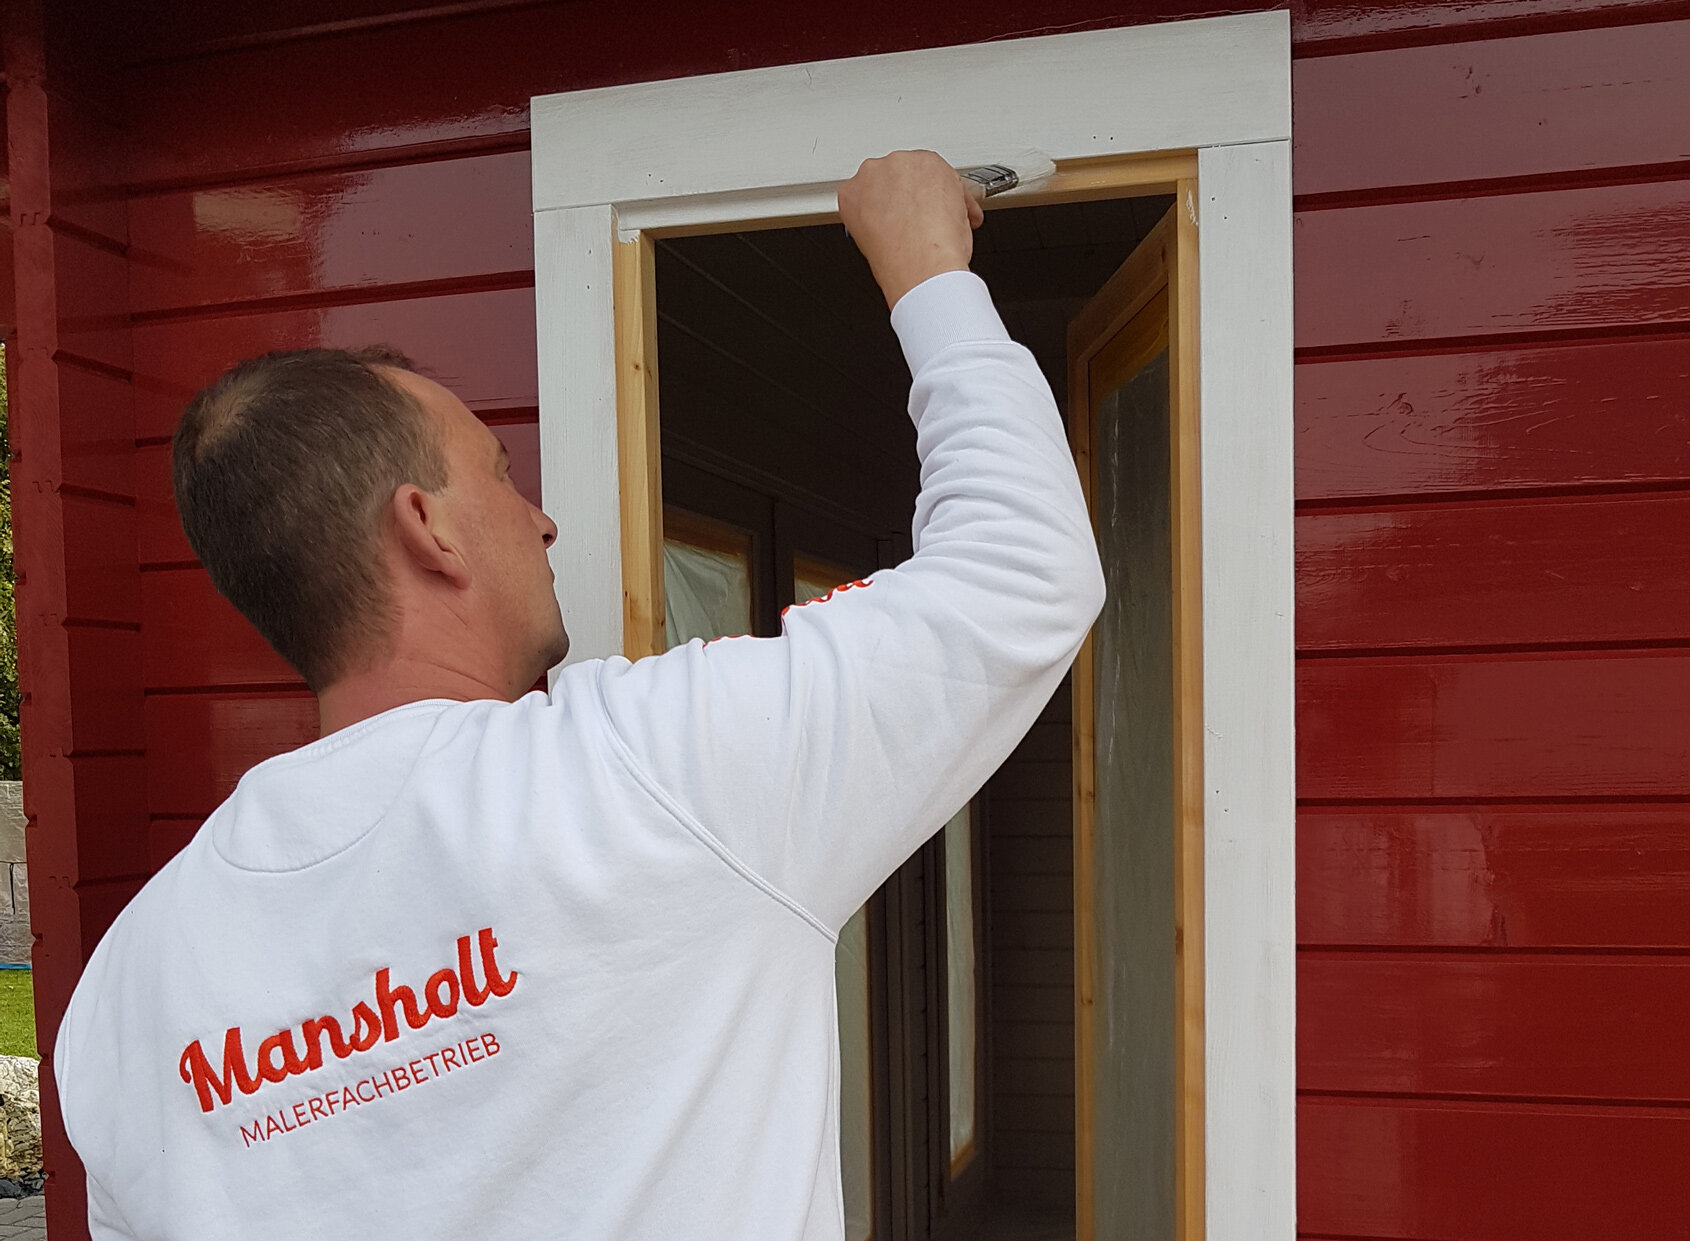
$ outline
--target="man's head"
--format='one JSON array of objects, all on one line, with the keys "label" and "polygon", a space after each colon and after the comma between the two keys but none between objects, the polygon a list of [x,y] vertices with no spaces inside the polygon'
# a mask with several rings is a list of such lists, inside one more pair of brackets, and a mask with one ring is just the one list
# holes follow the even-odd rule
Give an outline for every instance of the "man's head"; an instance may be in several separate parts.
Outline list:
[{"label": "man's head", "polygon": [[413,667],[437,663],[480,678],[500,693],[519,694],[568,649],[544,551],[557,528],[510,483],[504,446],[458,399],[391,350],[310,350],[271,354],[238,364],[197,395],[185,411],[174,440],[174,488],[185,532],[214,583],[319,693],[347,677],[401,658]]}]

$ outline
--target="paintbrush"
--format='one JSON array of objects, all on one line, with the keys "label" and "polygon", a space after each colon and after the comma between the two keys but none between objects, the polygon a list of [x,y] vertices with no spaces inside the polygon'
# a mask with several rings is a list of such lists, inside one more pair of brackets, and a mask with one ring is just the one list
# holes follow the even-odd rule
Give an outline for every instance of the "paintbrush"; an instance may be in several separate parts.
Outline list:
[{"label": "paintbrush", "polygon": [[1055,164],[1048,156],[1033,150],[1025,150],[1002,162],[957,169],[960,177],[980,187],[979,197],[985,198],[1015,189],[1034,186],[1050,178],[1055,172]]}]

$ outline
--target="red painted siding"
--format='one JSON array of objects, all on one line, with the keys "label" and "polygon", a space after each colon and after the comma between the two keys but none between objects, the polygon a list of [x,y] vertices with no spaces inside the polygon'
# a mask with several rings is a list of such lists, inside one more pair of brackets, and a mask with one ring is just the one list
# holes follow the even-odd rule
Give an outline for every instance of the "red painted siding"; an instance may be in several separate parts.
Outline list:
[{"label": "red painted siding", "polygon": [[1309,1019],[1300,1023],[1299,1072],[1306,1089],[1323,1093],[1440,1095],[1623,1102],[1680,1101],[1690,1096],[1690,1068],[1677,1035],[1690,1019],[1690,962],[1682,956],[1523,954],[1500,950],[1481,953],[1371,953],[1306,950],[1299,964],[1299,1004]]},{"label": "red painted siding", "polygon": [[1298,675],[1298,791],[1317,802],[1599,798],[1610,797],[1662,799],[1682,796],[1690,760],[1690,653],[1682,651],[1563,652],[1551,649],[1497,654],[1324,658],[1303,661]]},{"label": "red painted siding", "polygon": [[[1298,939],[1309,948],[1507,948],[1519,950],[1690,950],[1690,804],[1572,804],[1366,805],[1306,806],[1299,816]],[[1305,1034],[1321,1024],[1317,1016],[1303,1024]]]},{"label": "red painted siding", "polygon": [[[1299,0],[1293,5],[1297,320],[1301,1028],[1300,1209],[1307,1235],[1428,1239],[1683,1235],[1690,1136],[1683,1069],[1669,1062],[1690,893],[1690,693],[1684,560],[1674,541],[1690,500],[1690,159],[1683,123],[1690,8],[1679,0]],[[508,438],[526,489],[537,491],[535,352],[527,175],[527,98],[574,87],[1269,6],[1185,0],[993,0],[959,9],[875,1],[824,15],[807,6],[478,3],[407,13],[399,0],[285,0],[278,4],[52,5],[44,37],[39,0],[5,0],[4,29],[18,335],[11,357],[26,754],[43,1040],[100,930],[252,763],[314,735],[315,708],[288,670],[208,588],[170,505],[167,443],[183,401],[227,363],[267,348],[388,340],[433,370]],[[50,1077],[43,1084],[56,1237],[82,1235],[75,1164],[55,1125]]]},{"label": "red painted siding", "polygon": [[1653,337],[1587,341],[1553,346],[1489,342],[1450,352],[1387,354],[1301,365],[1297,371],[1297,494],[1307,507],[1323,501],[1468,492],[1491,494],[1537,489],[1592,491],[1639,487],[1675,487],[1690,480],[1690,353],[1681,334]]},{"label": "red painted siding", "polygon": [[1684,529],[1690,529],[1690,266],[1690,141],[1683,126],[1690,21],[1631,23],[1662,8],[1597,4],[1326,4],[1304,19],[1294,75],[1297,321],[1299,943],[1299,1227],[1307,1237],[1480,1239],[1690,1235],[1681,1167],[1690,1150],[1690,1084],[1679,1061],[1690,884],[1690,665]]},{"label": "red painted siding", "polygon": [[1298,1112],[1299,1226],[1311,1238],[1392,1238],[1401,1241],[1588,1241],[1592,1238],[1649,1238],[1653,1241],[1680,1241],[1690,1235],[1690,1183],[1682,1173],[1690,1158],[1690,1113],[1680,1106],[1666,1107],[1322,1096],[1308,1099]]},{"label": "red painted siding", "polygon": [[1297,522],[1298,644],[1305,651],[1496,647],[1500,645],[1675,642],[1690,639],[1690,556],[1682,555],[1690,520],[1690,494],[1572,496],[1538,500],[1475,500],[1305,512]]},{"label": "red painted siding", "polygon": [[1582,187],[1440,201],[1384,204],[1299,212],[1295,241],[1308,271],[1296,286],[1298,348],[1353,351],[1356,347],[1491,338],[1503,335],[1581,334],[1679,325],[1690,313],[1690,179],[1612,186]]},{"label": "red painted siding", "polygon": [[[1295,68],[1295,89],[1306,98],[1349,100],[1347,108],[1303,108],[1293,132],[1296,194],[1377,193],[1395,186],[1422,198],[1433,185],[1581,174],[1610,179],[1619,168],[1673,164],[1690,158],[1690,128],[1665,124],[1615,125],[1614,116],[1665,117],[1690,112],[1690,81],[1683,72],[1684,40],[1653,23],[1299,60]],[[1522,9],[1546,7],[1528,0]],[[1593,88],[1602,102],[1592,107]]]}]

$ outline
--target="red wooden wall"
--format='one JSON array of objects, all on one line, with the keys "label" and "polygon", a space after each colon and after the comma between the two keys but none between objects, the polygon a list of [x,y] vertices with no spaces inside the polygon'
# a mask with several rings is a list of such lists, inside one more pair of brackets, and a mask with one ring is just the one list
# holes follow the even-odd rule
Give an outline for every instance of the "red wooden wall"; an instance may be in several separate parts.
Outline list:
[{"label": "red wooden wall", "polygon": [[1569,29],[1399,36],[1303,22],[1294,73],[1299,695],[1299,1226],[1309,1237],[1480,1238],[1690,1237],[1690,1067],[1683,1031],[1690,1016],[1690,489],[1690,21],[1608,24],[1660,12],[1542,4],[1592,10]]},{"label": "red wooden wall", "polygon": [[[1690,1057],[1681,1056],[1690,938],[1690,571],[1680,546],[1690,509],[1690,77],[1690,4],[1613,0],[1301,0],[1294,10],[1299,648],[1300,1214],[1306,1236],[1459,1240],[1690,1235]],[[483,0],[408,13],[398,0],[166,5],[2,0],[17,329],[12,345],[14,484],[41,1044],[48,1047],[79,966],[117,909],[256,760],[310,738],[316,713],[294,677],[214,594],[184,544],[168,499],[168,436],[186,396],[230,361],[270,347],[387,340],[429,365],[502,433],[538,491],[526,100],[536,93],[690,73],[1257,8],[1198,0],[985,0],[968,6],[542,3]],[[55,1237],[81,1228],[75,1168],[47,1093]]]}]

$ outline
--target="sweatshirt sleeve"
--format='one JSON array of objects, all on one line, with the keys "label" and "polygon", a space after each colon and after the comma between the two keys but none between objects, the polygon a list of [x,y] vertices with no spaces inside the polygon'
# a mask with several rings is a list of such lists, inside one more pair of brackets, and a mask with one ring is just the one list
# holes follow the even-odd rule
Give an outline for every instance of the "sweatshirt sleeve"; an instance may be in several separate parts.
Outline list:
[{"label": "sweatshirt sleeve", "polygon": [[932,277],[900,298],[891,316],[913,376],[910,402],[921,472],[910,560],[785,613],[781,637],[695,641],[637,664],[614,658],[598,666],[599,687],[612,731],[642,779],[669,805],[765,882],[834,933],[892,872],[975,793],[1024,735],[1068,668],[1103,603],[1103,579],[1087,511],[1052,393],[1028,350],[1010,340],[981,279],[959,270]]}]

